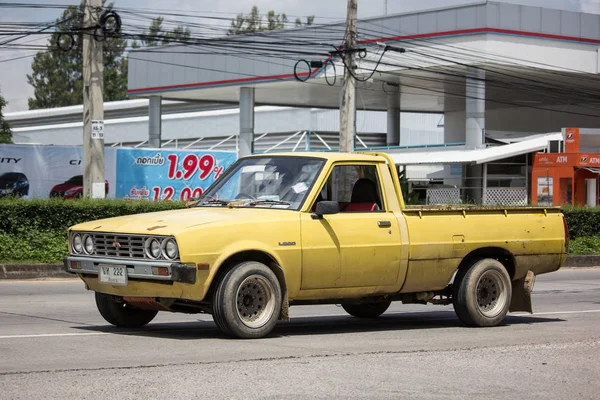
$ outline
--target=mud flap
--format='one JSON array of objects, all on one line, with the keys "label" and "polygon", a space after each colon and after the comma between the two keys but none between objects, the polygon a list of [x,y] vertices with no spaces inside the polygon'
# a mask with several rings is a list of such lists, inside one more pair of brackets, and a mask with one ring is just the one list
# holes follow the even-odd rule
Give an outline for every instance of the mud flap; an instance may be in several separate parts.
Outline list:
[{"label": "mud flap", "polygon": [[521,311],[525,311],[533,314],[531,293],[532,294],[534,284],[535,276],[533,272],[529,270],[524,278],[518,280],[512,281],[512,295],[510,307],[510,312]]}]

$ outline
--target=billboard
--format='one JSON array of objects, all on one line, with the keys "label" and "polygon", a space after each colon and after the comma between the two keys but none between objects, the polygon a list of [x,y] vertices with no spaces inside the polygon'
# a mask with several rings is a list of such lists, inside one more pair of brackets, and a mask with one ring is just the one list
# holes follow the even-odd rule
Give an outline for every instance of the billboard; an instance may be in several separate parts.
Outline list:
[{"label": "billboard", "polygon": [[120,198],[163,200],[177,200],[186,201],[190,199],[199,197],[208,186],[214,182],[236,159],[236,152],[198,151],[147,149],[120,149],[117,153],[117,187],[116,196]]},{"label": "billboard", "polygon": [[[107,197],[159,200],[187,200],[198,196],[237,159],[236,152],[194,151],[154,149],[104,148],[105,166],[105,184]],[[15,196],[27,198],[47,198],[51,196],[70,198],[81,197],[83,193],[83,148],[79,146],[5,145],[0,145],[0,196]]]},{"label": "billboard", "polygon": [[[79,146],[52,146],[30,145],[0,145],[0,196],[11,195],[28,198],[48,198],[55,187],[67,188],[60,193],[70,190],[75,191],[75,197],[82,192],[82,184],[78,184],[82,180],[83,168],[83,148]],[[107,197],[114,197],[116,178],[115,164],[116,158],[116,148],[105,148],[105,177],[108,188]]]}]

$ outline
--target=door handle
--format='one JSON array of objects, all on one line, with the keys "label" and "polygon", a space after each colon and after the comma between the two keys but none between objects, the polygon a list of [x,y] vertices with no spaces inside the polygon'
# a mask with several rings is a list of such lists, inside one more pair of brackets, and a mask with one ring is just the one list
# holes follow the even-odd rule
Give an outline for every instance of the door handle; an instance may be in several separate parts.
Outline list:
[{"label": "door handle", "polygon": [[391,227],[391,221],[378,221],[377,223],[380,228],[387,228]]}]

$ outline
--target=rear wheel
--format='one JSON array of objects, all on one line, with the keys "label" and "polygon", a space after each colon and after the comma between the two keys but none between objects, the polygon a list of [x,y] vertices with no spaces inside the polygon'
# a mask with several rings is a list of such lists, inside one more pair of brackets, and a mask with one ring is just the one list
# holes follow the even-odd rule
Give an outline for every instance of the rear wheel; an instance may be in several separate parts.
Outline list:
[{"label": "rear wheel", "polygon": [[132,328],[139,328],[147,324],[153,320],[159,311],[145,310],[133,307],[124,301],[117,301],[114,296],[96,292],[95,297],[97,308],[104,319],[111,324],[119,327]]},{"label": "rear wheel", "polygon": [[379,316],[385,312],[389,307],[392,301],[387,301],[385,302],[370,303],[354,304],[342,304],[342,306],[347,313],[355,317],[360,318],[375,318]]},{"label": "rear wheel", "polygon": [[453,303],[456,314],[463,323],[469,326],[486,327],[499,325],[505,317],[509,309],[512,291],[511,280],[505,268],[499,261],[492,259],[483,259],[477,261],[469,268],[458,273],[453,286]]},{"label": "rear wheel", "polygon": [[222,277],[215,291],[213,299],[213,317],[215,322],[224,334],[241,338],[259,338],[268,334],[274,327],[278,319],[281,307],[282,295],[280,285],[273,271],[264,264],[257,262],[244,262],[234,267]]}]

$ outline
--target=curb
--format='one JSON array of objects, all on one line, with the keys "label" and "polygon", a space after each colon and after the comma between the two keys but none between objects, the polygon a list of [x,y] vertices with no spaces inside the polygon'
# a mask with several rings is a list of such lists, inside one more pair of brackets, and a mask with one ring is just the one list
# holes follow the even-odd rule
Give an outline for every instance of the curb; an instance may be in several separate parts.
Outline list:
[{"label": "curb", "polygon": [[[75,278],[76,275],[65,272],[62,264],[0,264],[0,279],[25,279],[48,278]],[[600,266],[600,255],[584,255],[580,256],[567,256],[564,267],[573,268],[583,268],[596,267]]]},{"label": "curb", "polygon": [[25,279],[48,278],[73,278],[75,275],[65,272],[63,264],[0,264],[0,279]]},{"label": "curb", "polygon": [[569,268],[578,267],[593,267],[600,266],[600,255],[582,255],[578,256],[567,256],[565,264],[565,267],[571,267]]}]

